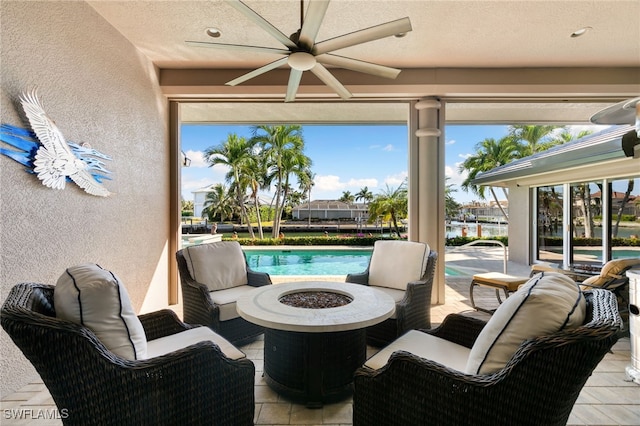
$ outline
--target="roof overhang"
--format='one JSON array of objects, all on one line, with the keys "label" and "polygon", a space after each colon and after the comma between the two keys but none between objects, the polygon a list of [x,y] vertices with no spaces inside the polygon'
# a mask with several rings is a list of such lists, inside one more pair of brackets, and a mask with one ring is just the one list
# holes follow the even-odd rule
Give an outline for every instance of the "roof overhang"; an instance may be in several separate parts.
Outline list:
[{"label": "roof overhang", "polygon": [[588,180],[592,181],[606,178],[613,179],[640,175],[640,159],[626,156],[622,148],[622,139],[625,134],[635,130],[633,126],[617,126],[563,145],[512,162],[479,175],[473,181],[474,185],[497,186],[533,186],[550,185]]}]

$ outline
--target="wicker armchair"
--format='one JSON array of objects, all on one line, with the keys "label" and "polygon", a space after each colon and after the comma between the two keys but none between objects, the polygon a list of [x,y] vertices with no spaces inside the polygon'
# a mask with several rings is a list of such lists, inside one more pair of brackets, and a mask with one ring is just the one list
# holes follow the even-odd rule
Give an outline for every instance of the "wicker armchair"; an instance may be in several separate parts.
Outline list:
[{"label": "wicker armchair", "polygon": [[[403,292],[393,289],[389,289],[385,286],[376,286],[381,290],[389,293],[396,301],[396,311],[393,317],[373,326],[367,327],[367,344],[378,347],[386,345],[407,331],[413,329],[427,329],[431,327],[430,312],[433,281],[437,258],[437,253],[424,244],[428,254],[427,261],[419,279],[406,283],[406,288]],[[402,247],[398,244],[423,244],[417,243],[379,241],[375,244],[370,264],[363,273],[347,275],[346,282],[370,285],[370,270],[374,261],[380,261],[375,258],[375,250],[385,244],[396,244],[396,247]],[[393,266],[396,262],[391,258],[385,258],[380,260]],[[401,251],[392,249],[393,254],[398,257],[403,255]]]},{"label": "wicker armchair", "polygon": [[[378,424],[390,426],[399,425],[565,425],[580,392],[591,373],[617,340],[620,320],[614,295],[609,291],[595,290],[585,293],[587,300],[587,316],[583,325],[575,329],[524,341],[504,368],[493,374],[481,375],[468,375],[404,351],[392,353],[387,364],[378,370],[363,367],[356,371],[355,378],[353,426]],[[452,313],[444,321],[440,327],[425,332],[470,348],[486,323],[480,320]]]},{"label": "wicker armchair", "polygon": [[[56,318],[53,302],[54,286],[34,283],[22,283],[13,287],[3,305],[1,312],[1,324],[11,338],[35,367],[54,399],[64,424],[77,425],[122,425],[197,424],[253,425],[255,365],[248,359],[230,360],[211,342],[201,342],[159,357],[136,361],[125,360],[107,349],[91,330],[81,325]],[[192,328],[180,321],[172,311],[165,310],[139,316],[148,340],[175,334]]]},{"label": "wicker armchair", "polygon": [[[221,311],[222,305],[216,303],[212,300],[210,288],[193,278],[189,270],[183,249],[177,252],[176,256],[181,285],[183,302],[183,320],[187,323],[207,326],[236,345],[243,345],[253,340],[264,332],[264,328],[243,319],[236,313],[233,318],[221,318]],[[269,274],[252,271],[246,263],[246,257],[243,257],[246,268],[246,282],[248,286],[256,287],[272,284]],[[218,246],[224,250],[224,245],[240,245],[236,242],[209,243],[208,247]],[[235,298],[233,302],[233,311],[235,311]],[[245,254],[240,250],[241,256]]]}]

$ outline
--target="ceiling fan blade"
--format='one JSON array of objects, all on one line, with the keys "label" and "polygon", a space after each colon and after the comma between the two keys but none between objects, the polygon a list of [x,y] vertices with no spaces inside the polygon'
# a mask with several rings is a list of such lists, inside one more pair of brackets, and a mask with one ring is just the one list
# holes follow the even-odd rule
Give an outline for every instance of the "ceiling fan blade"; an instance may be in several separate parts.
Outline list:
[{"label": "ceiling fan blade", "polygon": [[235,86],[244,82],[267,72],[287,63],[288,57],[284,57],[254,70],[224,84],[231,86]]},{"label": "ceiling fan blade", "polygon": [[297,48],[296,44],[291,41],[288,37],[252,9],[241,1],[237,0],[227,0],[226,3],[233,7],[268,33],[277,40],[287,47],[293,49]]},{"label": "ceiling fan blade", "polygon": [[294,102],[297,92],[301,79],[303,72],[295,69],[291,68],[287,89],[286,97],[285,98],[285,102]]},{"label": "ceiling fan blade", "polygon": [[311,50],[311,49],[315,43],[315,40],[321,24],[324,18],[327,8],[329,4],[329,0],[319,0],[317,1],[310,1],[301,30],[299,38],[299,43],[307,49]]},{"label": "ceiling fan blade", "polygon": [[231,50],[237,50],[248,51],[256,53],[261,53],[284,54],[286,55],[290,53],[290,51],[286,49],[282,49],[265,47],[244,45],[229,44],[208,42],[196,41],[185,41],[186,44],[191,46],[198,47],[213,48]]},{"label": "ceiling fan blade", "polygon": [[332,54],[323,54],[315,57],[318,62],[342,68],[386,78],[395,79],[402,70],[385,66],[345,57]]},{"label": "ceiling fan blade", "polygon": [[347,90],[324,66],[318,63],[312,68],[311,67],[311,72],[319,78],[323,82],[333,90],[343,99],[348,99],[352,97],[352,93]]},{"label": "ceiling fan blade", "polygon": [[393,35],[408,32],[412,30],[410,19],[407,17],[364,29],[330,39],[322,42],[316,43],[313,49],[313,54],[318,55],[347,47],[372,41]]}]

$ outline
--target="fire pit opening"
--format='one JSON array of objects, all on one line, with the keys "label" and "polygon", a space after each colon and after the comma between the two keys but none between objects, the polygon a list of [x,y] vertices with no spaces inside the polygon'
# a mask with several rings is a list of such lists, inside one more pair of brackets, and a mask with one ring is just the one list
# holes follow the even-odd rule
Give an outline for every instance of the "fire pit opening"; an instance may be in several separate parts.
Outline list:
[{"label": "fire pit opening", "polygon": [[346,295],[338,293],[326,291],[301,291],[298,292],[287,294],[279,298],[279,301],[284,304],[289,306],[301,308],[316,309],[333,308],[346,305],[352,302],[352,298]]}]

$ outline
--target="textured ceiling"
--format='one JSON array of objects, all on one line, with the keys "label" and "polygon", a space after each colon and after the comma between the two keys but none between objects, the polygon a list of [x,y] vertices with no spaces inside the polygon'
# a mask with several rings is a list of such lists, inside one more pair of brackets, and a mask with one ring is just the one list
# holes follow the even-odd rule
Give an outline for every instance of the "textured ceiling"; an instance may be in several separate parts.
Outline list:
[{"label": "textured ceiling", "polygon": [[[320,41],[403,17],[410,17],[413,30],[401,38],[391,37],[339,50],[335,54],[403,69],[397,81],[375,78],[365,85],[366,75],[343,70],[330,70],[361,100],[369,98],[401,99],[429,95],[485,99],[493,96],[500,98],[506,95],[520,98],[520,109],[539,89],[545,96],[564,97],[587,107],[579,115],[583,119],[599,108],[640,93],[640,0],[559,1],[491,0],[458,1],[454,0],[332,0],[316,38]],[[162,82],[166,96],[205,99],[210,96],[245,99],[282,97],[288,73],[287,67],[271,71],[260,78],[230,89],[223,83],[248,71],[278,59],[278,55],[250,53],[188,46],[185,41],[190,40],[273,47],[283,47],[260,28],[222,0],[207,1],[88,1],[90,5],[156,65],[169,79],[180,70],[192,72],[179,76],[183,80],[193,81],[203,76],[212,80],[199,82],[193,87]],[[300,0],[244,0],[248,5],[285,34],[294,33],[300,26]],[[601,69],[632,70],[631,86],[626,79],[618,88],[615,76],[606,81],[611,87],[602,87],[582,75],[581,69]],[[491,74],[474,72],[486,68],[493,70],[511,70],[507,78],[518,79],[519,69],[556,70],[551,77],[525,75],[527,87],[512,85],[494,88],[503,84],[504,73]],[[305,73],[299,95],[303,99],[337,99],[334,94]],[[454,68],[462,81],[471,80],[477,75],[483,77],[470,88],[460,84],[444,85],[437,72]],[[563,85],[571,86],[567,91],[546,82],[544,78],[555,78],[565,68]],[[209,26],[220,29],[222,36],[213,40],[204,33]],[[584,27],[592,27],[583,37],[570,38],[571,32]],[[531,104],[538,115],[545,110],[545,104]],[[587,89],[575,86],[583,81]],[[599,102],[596,106],[587,103],[594,100]],[[459,113],[465,103],[457,106]],[[550,116],[539,121],[551,121]]]}]

